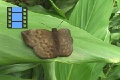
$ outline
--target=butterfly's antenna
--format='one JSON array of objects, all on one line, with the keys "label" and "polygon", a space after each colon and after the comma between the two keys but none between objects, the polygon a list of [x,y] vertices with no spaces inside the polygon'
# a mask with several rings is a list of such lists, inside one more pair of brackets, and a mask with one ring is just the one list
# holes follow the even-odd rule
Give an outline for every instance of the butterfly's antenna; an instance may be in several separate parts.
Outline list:
[{"label": "butterfly's antenna", "polygon": [[40,23],[48,27],[48,28],[52,28],[43,23],[39,22]]},{"label": "butterfly's antenna", "polygon": [[61,22],[58,26],[57,28],[60,26],[63,21],[61,21]]}]

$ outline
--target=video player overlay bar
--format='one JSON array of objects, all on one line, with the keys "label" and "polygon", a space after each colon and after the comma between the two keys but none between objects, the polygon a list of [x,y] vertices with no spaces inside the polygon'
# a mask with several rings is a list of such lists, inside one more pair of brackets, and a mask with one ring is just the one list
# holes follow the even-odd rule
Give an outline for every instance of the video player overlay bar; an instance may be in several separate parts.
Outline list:
[{"label": "video player overlay bar", "polygon": [[28,20],[27,22],[28,17],[27,12],[27,8],[25,7],[7,7],[7,28],[27,28],[28,24]]}]

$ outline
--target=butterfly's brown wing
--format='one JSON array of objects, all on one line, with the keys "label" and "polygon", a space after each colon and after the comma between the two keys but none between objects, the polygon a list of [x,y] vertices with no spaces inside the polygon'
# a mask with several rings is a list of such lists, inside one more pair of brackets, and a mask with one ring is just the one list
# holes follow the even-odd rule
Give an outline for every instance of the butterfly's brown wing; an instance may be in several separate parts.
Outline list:
[{"label": "butterfly's brown wing", "polygon": [[21,33],[23,37],[24,42],[28,45],[33,48],[33,49],[37,54],[40,58],[49,58],[47,59],[52,58],[53,58],[57,57],[57,53],[56,55],[57,51],[58,50],[56,50],[54,42],[52,36],[52,32],[44,29],[37,29],[35,30],[29,30],[21,32]]},{"label": "butterfly's brown wing", "polygon": [[59,37],[58,35],[59,43],[59,49],[58,53],[59,51],[59,56],[67,56],[71,55],[71,54],[73,50],[73,40],[71,36],[70,30],[68,29],[59,29],[58,32]]}]

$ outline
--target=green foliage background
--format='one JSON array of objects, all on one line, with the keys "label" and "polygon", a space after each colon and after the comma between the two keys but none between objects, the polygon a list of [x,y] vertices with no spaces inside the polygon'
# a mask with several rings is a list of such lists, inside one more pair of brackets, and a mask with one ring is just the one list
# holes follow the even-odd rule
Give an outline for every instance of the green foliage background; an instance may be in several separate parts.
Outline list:
[{"label": "green foliage background", "polygon": [[[52,0],[50,0],[52,7],[50,10],[47,10],[42,7],[37,5],[32,7],[28,7],[29,11],[28,12],[28,29],[45,29],[52,30],[41,23],[48,25],[52,28],[54,28],[58,26],[60,22],[64,20],[64,21],[60,26],[59,28],[66,28],[70,29],[72,37],[74,42],[73,44],[74,50],[71,56],[67,57],[60,57],[52,59],[41,59],[36,56],[32,49],[26,46],[23,41],[21,35],[21,31],[27,30],[25,29],[7,29],[6,18],[7,20],[7,7],[14,7],[15,5],[8,3],[4,1],[0,1],[1,6],[0,4],[1,9],[0,14],[1,15],[0,20],[1,18],[0,25],[1,30],[0,33],[0,71],[1,80],[5,80],[5,78],[13,80],[23,80],[27,79],[42,80],[54,80],[104,80],[114,80],[120,78],[118,77],[113,77],[119,73],[117,73],[113,74],[111,78],[111,73],[109,69],[108,68],[104,74],[103,72],[103,68],[106,64],[107,63],[112,63],[112,65],[116,64],[119,65],[120,59],[120,48],[116,46],[111,45],[110,42],[110,33],[108,29],[110,20],[109,19],[111,15],[113,8],[114,1],[112,0],[107,1],[105,0],[75,0],[75,3],[73,0],[63,1],[63,0],[60,1],[58,0],[55,5]],[[62,7],[68,3],[73,3],[73,5],[69,5],[61,8],[59,8],[56,6],[60,3]],[[110,70],[115,72],[118,71],[118,66],[114,68]],[[50,11],[54,9],[54,12]],[[62,1],[65,3],[61,4]],[[33,72],[29,72],[31,71],[31,68]],[[13,77],[13,75],[16,76],[16,77]],[[17,76],[18,79],[16,79]]]}]

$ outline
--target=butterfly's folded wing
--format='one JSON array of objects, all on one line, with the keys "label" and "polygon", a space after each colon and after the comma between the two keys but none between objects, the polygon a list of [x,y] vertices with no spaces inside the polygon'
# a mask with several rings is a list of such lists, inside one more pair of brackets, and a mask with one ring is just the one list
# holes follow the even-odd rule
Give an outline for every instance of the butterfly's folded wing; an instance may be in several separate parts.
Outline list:
[{"label": "butterfly's folded wing", "polygon": [[73,40],[71,36],[70,30],[68,29],[59,29],[58,32],[59,37],[58,35],[59,43],[59,49],[58,53],[59,51],[59,56],[67,56],[71,55],[71,54],[73,50]]},{"label": "butterfly's folded wing", "polygon": [[24,31],[21,33],[23,37],[24,42],[31,47],[32,47],[37,54],[40,58],[49,58],[47,59],[52,58],[58,57],[56,56],[58,55],[54,53],[57,53],[57,51],[55,47],[55,44],[52,37],[52,32],[44,29],[37,29],[35,30],[30,30]]}]

